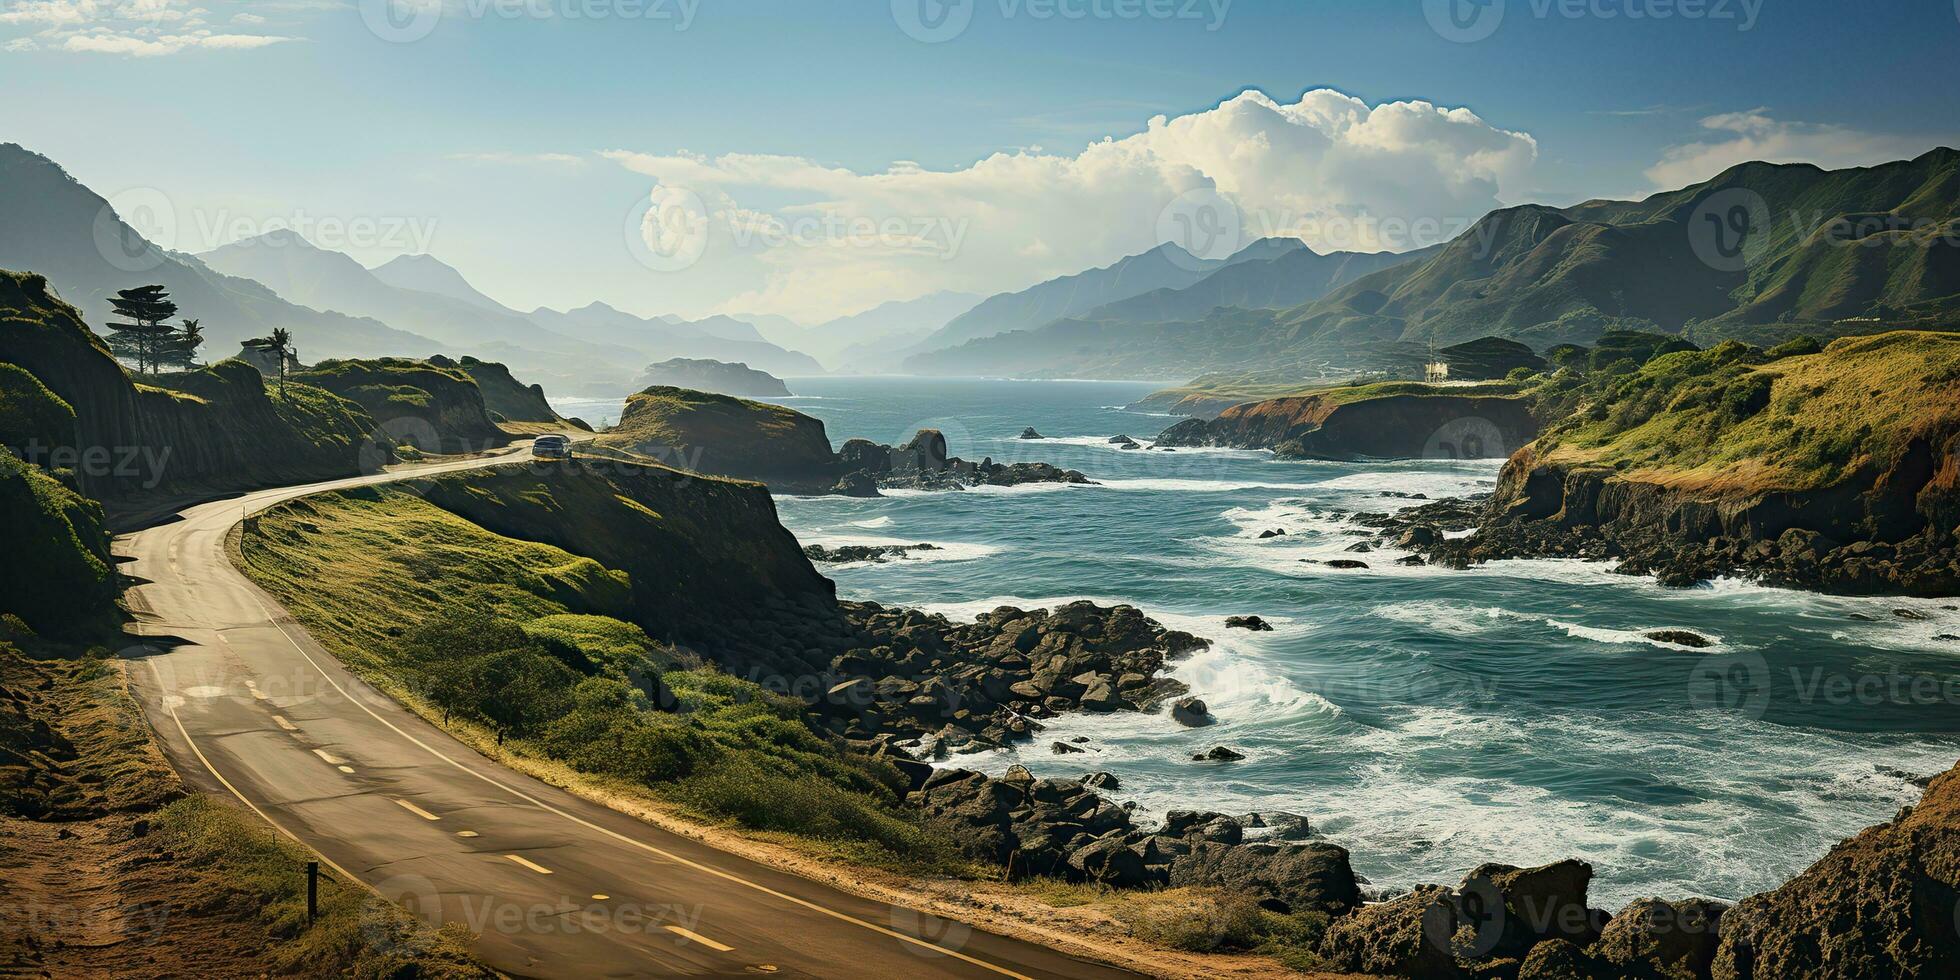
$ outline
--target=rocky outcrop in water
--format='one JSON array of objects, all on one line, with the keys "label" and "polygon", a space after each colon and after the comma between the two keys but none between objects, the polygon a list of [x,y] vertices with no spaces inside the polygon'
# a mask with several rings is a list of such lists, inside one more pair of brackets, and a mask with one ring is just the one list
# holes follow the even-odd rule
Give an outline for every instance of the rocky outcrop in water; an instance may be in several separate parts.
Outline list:
[{"label": "rocky outcrop in water", "polygon": [[920,429],[908,443],[895,447],[854,437],[833,453],[822,421],[785,407],[716,394],[669,387],[653,387],[629,397],[620,423],[598,439],[601,445],[634,453],[680,469],[762,482],[778,493],[876,497],[881,489],[957,490],[982,485],[1007,486],[1028,483],[1090,483],[1081,473],[1042,463],[999,464],[989,459],[973,462],[950,456],[944,435],[937,429]]},{"label": "rocky outcrop in water", "polygon": [[1506,456],[1535,437],[1539,427],[1526,400],[1510,396],[1407,392],[1411,385],[1392,387],[1392,393],[1364,394],[1344,389],[1242,404],[1226,409],[1214,419],[1190,418],[1173,425],[1155,439],[1159,447],[1217,447],[1273,450],[1279,457],[1345,460],[1393,458],[1485,458]]},{"label": "rocky outcrop in water", "polygon": [[808,545],[803,548],[804,554],[813,562],[834,564],[864,562],[882,562],[903,558],[914,551],[938,551],[938,546],[928,543],[909,545],[844,545],[838,546]]},{"label": "rocky outcrop in water", "polygon": [[828,666],[832,681],[813,705],[827,728],[847,738],[879,741],[927,758],[954,752],[984,751],[1031,739],[1043,729],[1039,719],[1070,711],[1106,712],[1150,709],[1185,691],[1182,684],[1157,676],[1168,661],[1206,647],[1209,642],[1181,631],[1165,630],[1130,606],[1101,607],[1083,600],[1043,611],[1001,607],[965,625],[915,610],[845,603],[847,617],[872,642],[834,658]]}]

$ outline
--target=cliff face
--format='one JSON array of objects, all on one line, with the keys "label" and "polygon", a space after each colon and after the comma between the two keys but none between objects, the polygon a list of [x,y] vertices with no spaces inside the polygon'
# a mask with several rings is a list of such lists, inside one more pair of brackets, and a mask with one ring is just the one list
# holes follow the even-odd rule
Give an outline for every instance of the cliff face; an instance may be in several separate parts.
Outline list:
[{"label": "cliff face", "polygon": [[6,541],[7,556],[0,563],[0,613],[16,615],[39,633],[66,634],[97,625],[112,611],[117,588],[100,506],[0,449],[0,541]]},{"label": "cliff face", "polygon": [[761,486],[686,473],[665,467],[583,458],[503,467],[414,481],[405,487],[430,502],[498,535],[551,545],[626,573],[631,579],[630,618],[656,637],[712,649],[735,671],[759,665],[782,671],[818,670],[825,664],[800,660],[808,644],[781,639],[807,630],[798,622],[825,623],[838,618],[833,583],[816,572],[789,531],[781,526],[769,492]]},{"label": "cliff face", "polygon": [[526,385],[516,379],[505,364],[480,360],[466,355],[454,363],[440,354],[429,358],[430,363],[443,367],[457,367],[477,384],[487,410],[495,415],[512,422],[558,423],[564,420],[549,406],[543,387],[537,384]]},{"label": "cliff face", "polygon": [[1405,385],[1347,389],[1234,405],[1212,420],[1189,419],[1166,430],[1157,440],[1159,445],[1270,449],[1283,458],[1352,459],[1383,458],[1487,458],[1507,455],[1534,437],[1538,427],[1525,400],[1501,395],[1458,395],[1430,393],[1447,390]]},{"label": "cliff face", "polygon": [[1874,977],[1960,977],[1960,770],[1933,779],[1919,805],[1840,844],[1803,873],[1777,889],[1743,900],[1721,918],[1721,939],[1712,974],[1716,980],[1767,980],[1782,977],[1852,980]]},{"label": "cliff face", "polygon": [[1455,563],[1530,554],[1570,554],[1589,545],[1602,545],[1631,572],[1654,571],[1676,584],[1741,570],[1775,583],[1851,593],[1955,594],[1960,584],[1960,334],[1899,333],[1835,341],[1820,353],[1764,362],[1762,354],[1738,345],[1664,356],[1624,382],[1574,422],[1509,459],[1479,534],[1444,549]]},{"label": "cliff face", "polygon": [[842,472],[821,421],[787,408],[724,395],[667,386],[654,386],[628,397],[620,422],[599,441],[684,469],[770,483],[786,491],[827,490]]},{"label": "cliff face", "polygon": [[491,419],[483,393],[469,373],[445,359],[440,362],[395,358],[326,360],[292,377],[327,390],[360,405],[390,437],[426,452],[452,453],[480,451],[504,445],[510,438]]},{"label": "cliff face", "polygon": [[[235,360],[164,379],[169,389],[134,383],[72,308],[53,296],[40,276],[0,272],[0,360],[24,370],[73,411],[73,437],[28,453],[29,462],[73,471],[80,491],[106,501],[159,491],[218,491],[285,482],[304,482],[359,473],[372,422],[358,406],[319,390],[291,384],[286,398],[271,397],[256,370]],[[377,463],[393,460],[385,450],[369,447],[366,455]],[[21,446],[26,441],[9,432],[0,441]]]}]

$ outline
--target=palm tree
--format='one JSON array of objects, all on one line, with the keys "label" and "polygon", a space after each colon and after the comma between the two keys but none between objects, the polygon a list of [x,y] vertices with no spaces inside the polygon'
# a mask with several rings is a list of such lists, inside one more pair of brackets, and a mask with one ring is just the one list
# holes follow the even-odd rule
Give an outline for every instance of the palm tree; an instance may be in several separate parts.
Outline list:
[{"label": "palm tree", "polygon": [[185,318],[180,329],[167,336],[158,357],[161,363],[187,370],[194,366],[196,351],[204,342],[199,319]]},{"label": "palm tree", "polygon": [[246,340],[245,346],[264,351],[276,357],[279,371],[279,393],[282,398],[285,394],[288,363],[294,353],[293,338],[289,331],[282,327],[273,329],[268,337]]}]

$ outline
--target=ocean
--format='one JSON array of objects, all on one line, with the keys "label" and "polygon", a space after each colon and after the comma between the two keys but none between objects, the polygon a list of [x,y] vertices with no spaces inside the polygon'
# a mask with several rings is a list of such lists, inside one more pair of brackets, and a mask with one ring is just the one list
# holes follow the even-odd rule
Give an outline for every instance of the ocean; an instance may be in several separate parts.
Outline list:
[{"label": "ocean", "polygon": [[[1454,881],[1481,862],[1533,865],[1574,857],[1594,864],[1593,904],[1610,909],[1645,896],[1737,898],[1778,885],[1844,838],[1918,800],[1914,777],[1946,771],[1960,755],[1960,640],[1960,601],[1828,597],[1731,581],[1678,591],[1589,562],[1509,561],[1466,571],[1394,565],[1394,549],[1355,554],[1345,516],[1492,488],[1498,461],[1301,462],[1240,450],[1120,450],[1106,440],[1122,433],[1145,443],[1177,419],[1123,409],[1158,386],[1140,383],[800,377],[783,403],[825,421],[833,446],[859,436],[897,445],[925,426],[943,430],[956,456],[1046,462],[1080,470],[1099,484],[894,493],[882,499],[778,497],[781,519],[805,544],[935,544],[941,549],[886,563],[823,566],[843,597],[922,607],[962,619],[1004,604],[1033,608],[1078,598],[1134,604],[1162,623],[1213,639],[1212,649],[1177,663],[1173,674],[1208,703],[1218,723],[1191,730],[1162,713],[1067,716],[1015,751],[956,757],[948,762],[997,774],[1017,762],[1046,777],[1110,771],[1145,822],[1170,809],[1296,813],[1350,852],[1356,870],[1382,889]],[[1697,650],[1646,638],[1653,629],[1691,629],[1715,641]],[[565,412],[616,420],[618,401],[556,401]],[[1242,762],[1193,762],[1190,755],[1221,744],[1246,754]],[[1227,615],[1259,615],[1275,629],[1257,633],[1223,627]],[[1336,570],[1301,558],[1365,560],[1368,569]],[[1086,754],[1055,755],[1051,743],[1080,736]],[[1049,439],[1016,439],[1030,425]]]}]

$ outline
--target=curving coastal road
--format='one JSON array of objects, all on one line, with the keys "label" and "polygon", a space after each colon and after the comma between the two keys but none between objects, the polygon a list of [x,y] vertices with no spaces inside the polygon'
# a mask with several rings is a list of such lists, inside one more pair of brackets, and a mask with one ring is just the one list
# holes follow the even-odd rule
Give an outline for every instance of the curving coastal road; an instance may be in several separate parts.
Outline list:
[{"label": "curving coastal road", "polygon": [[262,491],[190,507],[163,523],[116,538],[123,571],[141,582],[128,596],[147,646],[128,652],[134,689],[175,768],[198,790],[236,798],[280,830],[320,853],[341,883],[354,878],[432,921],[461,922],[480,935],[476,950],[492,966],[513,976],[588,977],[763,975],[827,977],[1120,977],[1129,973],[836,890],[675,835],[499,766],[353,677],[228,561],[225,538],[245,515],[304,494],[468,468],[532,461],[527,448],[501,457],[434,463],[391,473]]}]

